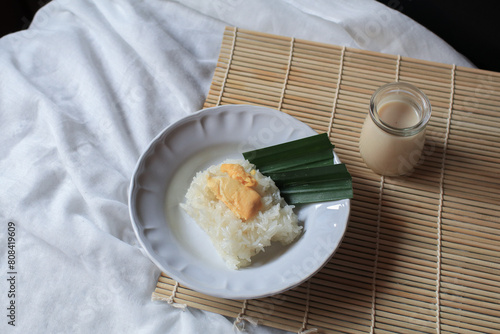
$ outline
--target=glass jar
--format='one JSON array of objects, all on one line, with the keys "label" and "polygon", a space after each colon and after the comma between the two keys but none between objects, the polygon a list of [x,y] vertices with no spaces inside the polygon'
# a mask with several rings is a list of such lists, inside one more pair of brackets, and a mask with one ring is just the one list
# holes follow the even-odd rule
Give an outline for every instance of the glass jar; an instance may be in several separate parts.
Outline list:
[{"label": "glass jar", "polygon": [[425,129],[431,115],[431,106],[427,96],[416,87],[408,83],[394,82],[385,85],[376,90],[370,99],[369,111],[362,128],[359,143],[361,156],[368,167],[378,174],[388,176],[395,176],[411,173],[420,159],[425,142]]}]

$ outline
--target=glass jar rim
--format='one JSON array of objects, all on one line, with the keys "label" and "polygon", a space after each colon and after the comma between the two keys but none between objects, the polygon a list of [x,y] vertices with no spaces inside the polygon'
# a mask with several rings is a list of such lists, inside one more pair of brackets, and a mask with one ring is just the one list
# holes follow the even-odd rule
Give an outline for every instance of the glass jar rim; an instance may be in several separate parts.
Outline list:
[{"label": "glass jar rim", "polygon": [[[418,133],[424,129],[430,119],[431,113],[431,105],[429,100],[423,92],[415,86],[409,83],[403,82],[392,82],[379,87],[373,94],[370,100],[369,111],[371,117],[375,124],[383,130],[394,135],[401,136],[411,136]],[[416,101],[421,109],[421,114],[419,114],[419,121],[415,124],[409,127],[400,128],[392,126],[381,119],[378,114],[378,111],[375,105],[377,97],[384,94],[391,93],[391,92],[399,94],[404,93],[415,98]]]}]

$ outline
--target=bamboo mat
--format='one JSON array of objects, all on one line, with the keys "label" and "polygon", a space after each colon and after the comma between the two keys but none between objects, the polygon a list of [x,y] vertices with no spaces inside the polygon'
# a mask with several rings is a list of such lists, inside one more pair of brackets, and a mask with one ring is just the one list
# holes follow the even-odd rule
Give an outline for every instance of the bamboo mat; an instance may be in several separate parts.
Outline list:
[{"label": "bamboo mat", "polygon": [[[219,59],[205,107],[227,104],[254,104],[278,109],[295,117],[319,132],[328,133],[342,162],[346,163],[353,177],[354,197],[346,236],[336,254],[322,270],[307,282],[294,289],[272,297],[248,301],[225,300],[203,295],[181,286],[162,273],[152,298],[214,312],[237,319],[237,323],[249,321],[294,332],[347,333],[500,333],[500,222],[498,206],[500,201],[500,74],[496,73],[277,36],[228,27],[224,33]],[[362,123],[367,115],[369,98],[377,87],[397,80],[413,83],[428,95],[432,105],[432,117],[428,126],[425,150],[419,165],[412,175],[405,177],[380,177],[365,167],[358,152],[358,141]]]}]

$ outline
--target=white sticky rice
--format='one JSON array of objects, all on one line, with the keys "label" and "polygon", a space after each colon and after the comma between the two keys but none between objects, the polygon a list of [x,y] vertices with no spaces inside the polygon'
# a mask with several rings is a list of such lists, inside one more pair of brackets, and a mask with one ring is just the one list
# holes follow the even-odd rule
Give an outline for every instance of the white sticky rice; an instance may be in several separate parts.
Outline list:
[{"label": "white sticky rice", "polygon": [[[290,244],[301,232],[302,227],[298,225],[297,215],[293,211],[293,206],[288,205],[280,196],[279,190],[271,178],[264,176],[258,170],[253,177],[257,180],[258,184],[255,189],[262,197],[262,208],[256,216],[244,222],[235,215],[223,202],[219,201],[208,187],[206,181],[208,176],[219,176],[225,174],[219,170],[221,165],[214,165],[196,174],[186,194],[186,203],[182,203],[181,207],[187,212],[208,235],[212,243],[229,268],[236,269],[247,266],[251,263],[251,257],[262,251],[273,242],[280,242],[284,245]],[[227,160],[222,163],[239,163],[248,173],[256,167],[246,160]]]}]

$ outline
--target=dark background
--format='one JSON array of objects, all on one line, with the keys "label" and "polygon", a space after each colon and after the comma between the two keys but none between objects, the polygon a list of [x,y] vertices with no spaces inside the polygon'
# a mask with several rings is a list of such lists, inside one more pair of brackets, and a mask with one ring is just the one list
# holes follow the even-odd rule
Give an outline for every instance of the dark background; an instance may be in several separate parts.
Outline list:
[{"label": "dark background", "polygon": [[[465,56],[479,68],[500,72],[500,0],[453,1],[449,0],[376,0],[410,17],[432,31]],[[28,27],[36,11],[51,0],[1,0],[0,9],[0,36],[23,29]]]},{"label": "dark background", "polygon": [[429,29],[444,40],[478,67],[482,69],[500,72],[500,0],[481,0],[467,1],[459,0],[455,1],[449,0],[376,0],[379,2],[399,11]]}]

